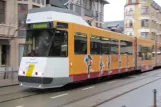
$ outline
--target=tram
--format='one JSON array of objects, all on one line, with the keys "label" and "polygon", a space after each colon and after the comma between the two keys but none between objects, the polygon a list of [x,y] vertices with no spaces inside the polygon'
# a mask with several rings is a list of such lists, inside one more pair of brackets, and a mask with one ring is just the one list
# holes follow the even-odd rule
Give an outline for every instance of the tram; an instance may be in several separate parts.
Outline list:
[{"label": "tram", "polygon": [[43,7],[45,8],[33,9],[29,10],[26,21],[27,27],[27,34],[24,52],[24,56],[22,58],[19,69],[18,78],[21,87],[22,86],[41,89],[50,88],[61,87],[69,83],[96,78],[127,72],[132,72],[136,70],[145,71],[151,70],[155,67],[161,66],[161,44],[150,40],[141,39],[114,32],[109,31],[90,26],[78,15],[72,11],[64,9],[53,7]]}]

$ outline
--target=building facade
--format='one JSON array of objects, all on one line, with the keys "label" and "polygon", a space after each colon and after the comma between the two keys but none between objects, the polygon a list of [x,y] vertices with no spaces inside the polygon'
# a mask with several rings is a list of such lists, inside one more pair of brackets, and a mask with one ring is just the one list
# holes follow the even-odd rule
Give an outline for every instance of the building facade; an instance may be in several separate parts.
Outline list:
[{"label": "building facade", "polygon": [[6,67],[7,65],[7,68],[11,68],[18,69],[23,52],[25,41],[26,32],[25,29],[25,23],[26,15],[29,9],[37,7],[44,7],[46,4],[46,0],[0,0],[0,71],[3,71]]},{"label": "building facade", "polygon": [[[21,59],[23,55],[23,49],[24,51],[26,33],[25,28],[25,21],[28,10],[28,9],[35,8],[43,7],[47,5],[48,4],[50,4],[57,7],[66,8],[64,5],[68,0],[0,0],[0,71],[4,71],[7,65],[7,68],[11,68],[18,69]],[[92,25],[98,27],[104,26],[103,25],[104,9],[104,5],[108,3],[106,0],[70,0],[73,2],[68,5],[68,9],[72,10],[79,14],[86,20],[90,20],[98,14],[98,17],[92,21]]]},{"label": "building facade", "polygon": [[155,41],[161,42],[161,8],[157,3],[152,0],[127,0],[127,2],[124,9],[124,21],[124,33],[131,36],[134,36],[147,39],[151,39]]},{"label": "building facade", "polygon": [[[94,17],[96,17],[92,22],[92,26],[99,27],[103,27],[104,21],[104,6],[105,4],[109,4],[110,3],[106,0],[47,0],[47,4],[49,4],[56,7],[67,8],[74,11],[80,15],[80,17],[81,15],[83,19],[87,21],[91,21]],[[66,5],[66,7],[64,5],[65,3]]]}]

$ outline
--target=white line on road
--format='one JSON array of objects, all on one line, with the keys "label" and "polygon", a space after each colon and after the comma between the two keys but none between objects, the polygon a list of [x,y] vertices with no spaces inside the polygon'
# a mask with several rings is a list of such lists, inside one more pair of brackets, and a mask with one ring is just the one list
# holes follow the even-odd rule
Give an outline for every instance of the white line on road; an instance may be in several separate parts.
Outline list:
[{"label": "white line on road", "polygon": [[84,90],[82,91],[87,90],[95,87],[93,86],[92,87],[88,87],[81,90]]},{"label": "white line on road", "polygon": [[25,105],[18,105],[20,106],[15,106],[18,107],[23,107]]},{"label": "white line on road", "polygon": [[64,93],[66,94],[63,94],[51,97],[49,98],[53,99],[57,98],[68,95],[68,93]]},{"label": "white line on road", "polygon": [[115,82],[117,81],[112,81],[110,82],[107,83],[110,84]]}]

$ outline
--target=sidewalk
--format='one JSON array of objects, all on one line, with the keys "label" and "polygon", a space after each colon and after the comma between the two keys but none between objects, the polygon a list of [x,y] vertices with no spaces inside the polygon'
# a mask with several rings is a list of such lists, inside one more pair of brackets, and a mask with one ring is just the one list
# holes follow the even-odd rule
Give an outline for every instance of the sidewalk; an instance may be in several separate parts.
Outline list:
[{"label": "sidewalk", "polygon": [[8,72],[8,78],[4,79],[5,72],[1,72],[0,75],[0,87],[5,87],[14,85],[18,85],[19,84],[18,79],[18,73],[16,72]]},{"label": "sidewalk", "polygon": [[20,84],[19,83],[18,80],[5,79],[4,80],[0,80],[0,88],[3,87],[11,86],[16,85]]}]

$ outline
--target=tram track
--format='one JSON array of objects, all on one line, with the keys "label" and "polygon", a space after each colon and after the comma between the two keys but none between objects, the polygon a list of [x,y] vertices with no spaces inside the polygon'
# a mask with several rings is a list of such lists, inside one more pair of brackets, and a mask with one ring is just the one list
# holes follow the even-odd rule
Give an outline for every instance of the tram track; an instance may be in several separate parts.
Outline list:
[{"label": "tram track", "polygon": [[[16,92],[5,94],[0,95],[0,103],[3,103],[16,100],[23,98],[26,98],[38,95],[42,95],[50,92],[51,93],[60,91],[64,91],[66,90],[62,90],[59,88],[51,91],[49,90],[45,90],[41,91],[36,89],[35,91],[34,89],[34,93],[32,90],[32,93],[28,92],[27,90],[24,90]],[[55,107],[61,107],[72,103],[77,102],[83,99],[88,98],[89,98],[98,94],[108,91],[115,89],[119,87],[125,86],[132,83],[145,79],[150,77],[155,76],[161,73],[153,73],[155,74],[150,74],[144,77],[141,77],[138,79],[133,80],[124,84],[121,84],[111,88],[103,90],[104,91],[97,92],[83,97],[70,101],[66,103],[61,104]],[[16,94],[21,94],[17,97],[8,97],[10,96],[14,96]],[[6,95],[8,99],[6,99],[2,100],[2,98],[6,97]],[[27,92],[25,96],[25,93],[23,93],[27,91],[28,93]]]},{"label": "tram track", "polygon": [[[62,104],[55,106],[56,107],[66,107],[64,106],[69,105],[73,103],[78,102],[82,100],[87,99],[91,97],[95,96],[104,92],[110,91],[114,89],[122,87],[130,84],[133,83],[137,82],[141,80],[146,79],[150,77],[156,76],[157,75],[161,73],[158,73],[148,76],[135,80],[132,81],[127,83],[116,86],[112,88],[107,89],[99,92],[94,93],[90,95],[82,97],[78,99],[76,99],[72,101]],[[90,107],[96,107],[102,104],[112,100],[126,94],[127,93],[128,93],[135,90],[140,88],[144,86],[154,82],[161,79],[161,77],[159,78],[158,78],[152,81],[138,87],[132,89],[128,91],[117,96],[115,96],[109,99],[104,101],[104,102],[99,103],[93,106]]]},{"label": "tram track", "polygon": [[129,93],[140,88],[152,83],[157,81],[160,80],[161,80],[161,76],[160,78],[154,80],[145,84],[138,87],[132,89],[121,94],[115,96],[102,102],[97,104],[91,107],[97,107],[103,104],[115,99],[119,97]]}]

